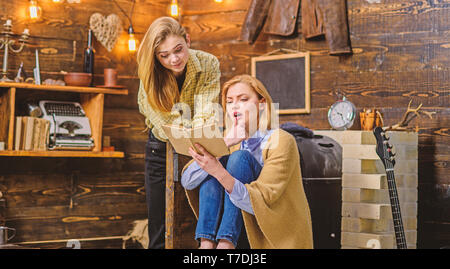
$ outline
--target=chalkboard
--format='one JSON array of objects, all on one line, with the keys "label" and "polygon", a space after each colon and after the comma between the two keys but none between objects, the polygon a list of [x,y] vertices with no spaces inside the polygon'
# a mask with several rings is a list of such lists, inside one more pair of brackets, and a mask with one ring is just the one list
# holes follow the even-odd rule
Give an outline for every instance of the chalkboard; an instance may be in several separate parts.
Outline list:
[{"label": "chalkboard", "polygon": [[271,96],[274,102],[279,104],[278,114],[303,114],[310,113],[310,58],[308,52],[295,53],[279,55],[252,57],[252,75],[258,79],[264,84]]}]

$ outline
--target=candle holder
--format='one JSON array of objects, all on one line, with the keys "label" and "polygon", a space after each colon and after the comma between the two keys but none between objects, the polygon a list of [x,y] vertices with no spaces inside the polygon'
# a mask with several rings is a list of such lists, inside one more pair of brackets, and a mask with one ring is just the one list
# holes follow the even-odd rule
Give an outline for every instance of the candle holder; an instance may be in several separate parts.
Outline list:
[{"label": "candle holder", "polygon": [[0,45],[0,51],[3,47],[4,49],[3,65],[2,72],[2,77],[0,80],[0,82],[10,82],[14,81],[7,77],[8,61],[8,55],[10,50],[14,53],[20,53],[28,42],[29,34],[29,30],[25,29],[18,40],[19,46],[18,48],[14,48],[14,45],[17,41],[13,39],[14,34],[11,29],[12,29],[12,25],[11,20],[7,20],[3,27],[3,31],[1,32]]}]

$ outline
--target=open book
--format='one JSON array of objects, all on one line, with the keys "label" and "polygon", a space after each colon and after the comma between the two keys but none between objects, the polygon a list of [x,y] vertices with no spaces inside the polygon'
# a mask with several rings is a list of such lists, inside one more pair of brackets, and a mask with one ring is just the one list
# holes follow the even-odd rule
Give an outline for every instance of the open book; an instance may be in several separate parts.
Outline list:
[{"label": "open book", "polygon": [[201,145],[212,155],[216,157],[220,157],[229,154],[229,150],[225,143],[223,139],[223,135],[218,126],[214,125],[205,125],[200,127],[192,128],[185,128],[181,126],[173,125],[163,125],[162,127],[170,142],[174,148],[177,153],[184,155],[190,156],[189,151],[189,147],[192,147],[196,152],[200,153],[198,149],[195,146],[196,142]]}]

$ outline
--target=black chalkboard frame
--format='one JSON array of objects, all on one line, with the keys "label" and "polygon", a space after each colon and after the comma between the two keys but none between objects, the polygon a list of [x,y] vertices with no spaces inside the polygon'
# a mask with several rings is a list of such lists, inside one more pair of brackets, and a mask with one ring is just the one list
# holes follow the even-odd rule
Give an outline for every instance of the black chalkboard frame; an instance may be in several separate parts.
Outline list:
[{"label": "black chalkboard frame", "polygon": [[[293,53],[277,55],[261,56],[251,58],[251,75],[259,79],[256,75],[257,74],[256,69],[257,64],[266,61],[282,61],[287,59],[291,60],[294,59],[298,59],[303,62],[304,60],[304,74],[298,74],[300,75],[304,75],[304,79],[305,85],[294,85],[291,87],[297,91],[304,91],[304,93],[296,92],[299,94],[290,94],[290,96],[304,96],[304,100],[299,100],[299,104],[304,104],[304,106],[301,105],[297,108],[281,109],[277,110],[278,114],[310,114],[310,52],[299,52],[297,53]],[[287,74],[286,70],[273,70],[278,72],[281,74]]]}]

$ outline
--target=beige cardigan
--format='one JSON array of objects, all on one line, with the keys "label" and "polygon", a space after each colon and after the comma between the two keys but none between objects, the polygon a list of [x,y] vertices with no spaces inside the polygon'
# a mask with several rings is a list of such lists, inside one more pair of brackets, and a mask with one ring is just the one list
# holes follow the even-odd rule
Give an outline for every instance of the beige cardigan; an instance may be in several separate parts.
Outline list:
[{"label": "beige cardigan", "polygon": [[[249,193],[251,204],[255,215],[242,211],[245,226],[249,242],[252,249],[313,249],[313,241],[311,219],[309,207],[304,190],[301,176],[299,155],[296,142],[293,136],[283,130],[279,129],[273,132],[262,152],[264,165],[257,180],[245,185]],[[198,206],[199,200],[198,188],[191,190],[186,190],[187,197],[195,215],[198,217]],[[240,144],[231,148],[231,152],[239,150]],[[183,168],[186,169],[190,162]]]}]

